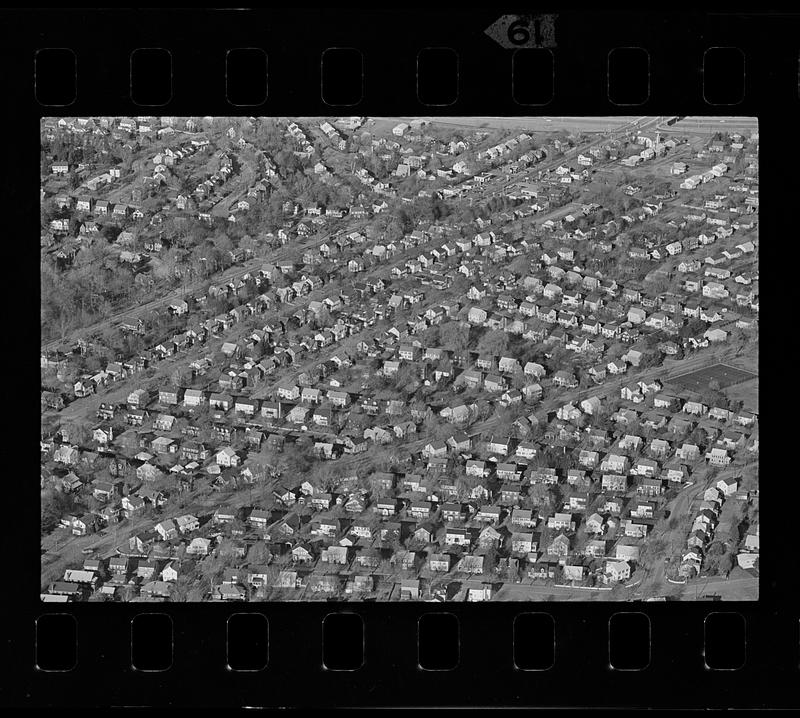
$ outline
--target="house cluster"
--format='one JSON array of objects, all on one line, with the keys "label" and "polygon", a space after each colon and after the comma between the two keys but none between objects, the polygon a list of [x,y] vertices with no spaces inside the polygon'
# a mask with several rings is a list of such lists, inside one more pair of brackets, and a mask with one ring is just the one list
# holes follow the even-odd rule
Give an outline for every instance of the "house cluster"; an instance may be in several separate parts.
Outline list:
[{"label": "house cluster", "polygon": [[[49,140],[56,138],[56,132],[65,132],[78,137],[91,134],[116,140],[137,142],[140,138],[155,137],[169,137],[179,132],[196,132],[201,124],[194,118],[167,116],[155,117],[157,116],[117,117],[99,116],[97,117],[53,117],[43,118],[42,124],[45,136]],[[65,174],[70,171],[59,168],[59,174]],[[75,169],[80,172],[81,166],[77,163]]]},{"label": "house cluster", "polygon": [[286,129],[286,134],[298,145],[300,149],[294,151],[295,155],[304,159],[309,159],[316,153],[313,145],[309,140],[306,134],[296,122],[288,122]]},{"label": "house cluster", "polygon": [[[64,602],[85,600],[94,595],[109,600],[118,599],[123,591],[133,591],[139,600],[166,601],[175,598],[175,589],[181,570],[181,561],[174,558],[174,552],[168,543],[178,537],[196,534],[199,526],[198,518],[188,514],[159,522],[153,530],[132,536],[118,547],[113,555],[105,558],[86,556],[80,568],[66,569],[62,580],[51,583],[41,597],[44,602]],[[197,538],[186,543],[186,556],[199,557],[207,555],[214,544],[214,540]],[[218,585],[215,589],[218,595],[226,593]]]},{"label": "house cluster", "polygon": [[[137,429],[115,436],[106,429],[91,452],[63,442],[48,447],[55,462],[64,466],[71,491],[87,491],[108,504],[92,516],[65,517],[72,532],[79,535],[164,502],[157,481],[166,480],[182,486],[205,480],[220,489],[267,481],[272,476],[259,458],[260,446],[282,447],[288,435],[281,429],[304,422],[318,427],[313,446],[322,458],[365,451],[371,442],[412,441],[418,448],[406,473],[378,472],[321,486],[273,482],[272,500],[254,508],[245,522],[268,544],[273,555],[286,556],[295,574],[293,589],[314,585],[319,575],[330,576],[330,564],[348,569],[324,590],[344,590],[353,573],[368,575],[358,590],[373,586],[378,566],[402,564],[401,578],[420,581],[423,591],[438,575],[501,575],[508,579],[549,579],[592,584],[627,580],[637,565],[639,549],[659,517],[667,490],[683,486],[703,463],[718,468],[757,451],[757,416],[706,405],[689,394],[670,394],[655,380],[624,387],[619,400],[597,396],[550,411],[521,416],[508,433],[480,440],[461,429],[475,416],[476,399],[457,400],[437,412],[454,426],[443,440],[416,439],[428,410],[408,415],[402,401],[381,401],[332,387],[326,389],[281,382],[274,400],[260,402],[242,396],[164,389],[152,403],[150,419],[131,406],[148,406],[149,397],[135,391],[128,399],[128,415]],[[135,492],[122,496],[119,484],[99,482],[86,486],[75,475],[88,452],[124,462],[142,483]],[[170,529],[183,521],[180,515],[154,524],[153,531],[174,547],[183,541],[189,553],[213,548],[214,526],[236,520],[236,513],[221,506],[203,535]],[[440,367],[455,358],[442,350],[398,344],[394,350],[399,362]],[[174,414],[181,403],[188,409],[208,403],[214,412],[213,437],[208,443],[198,442],[190,413],[179,420]],[[522,371],[546,384],[546,372],[539,366],[520,367],[514,360],[492,357],[499,378]],[[700,516],[711,518],[727,496],[737,493],[737,481],[724,479],[715,486],[717,506],[703,506]],[[601,430],[586,422],[609,413],[614,430]],[[240,579],[235,597],[244,598],[249,584]],[[710,539],[710,522],[704,522],[704,543]],[[286,587],[285,578],[274,578],[273,587]],[[698,525],[690,538],[690,545],[700,538]],[[554,448],[563,457],[552,466]]]},{"label": "house cluster", "polygon": [[[89,246],[111,226],[114,230],[113,248],[117,251],[120,262],[130,262],[140,268],[147,263],[147,255],[130,251],[135,245],[159,252],[163,246],[161,239],[161,228],[169,209],[154,212],[145,208],[144,200],[154,192],[164,195],[168,207],[184,208],[187,198],[166,186],[178,162],[194,154],[202,142],[185,140],[172,146],[165,146],[144,163],[153,167],[151,176],[148,171],[122,178],[122,165],[106,166],[100,174],[87,178],[75,191],[53,193],[49,198],[58,215],[49,220],[47,248],[58,265],[63,268],[70,265],[78,251],[84,246]],[[66,174],[71,171],[85,173],[89,168],[80,164],[70,170],[67,162],[53,164],[56,174]],[[121,180],[129,180],[130,190],[109,195],[107,190],[119,186]],[[137,144],[125,143],[131,153],[139,148]],[[115,201],[106,198],[115,196]],[[42,199],[49,197],[46,192]]]},{"label": "house cluster", "polygon": [[[727,174],[731,166],[742,158],[744,162],[743,176],[745,183],[736,187],[732,187],[733,191],[743,191],[751,194],[747,199],[748,211],[755,211],[758,205],[757,175],[758,165],[757,154],[752,151],[757,145],[758,139],[757,135],[746,138],[738,134],[729,135],[726,140],[713,140],[708,143],[705,149],[697,153],[696,159],[714,162],[714,158],[719,156],[719,153],[728,152],[729,154],[723,156],[723,161],[714,163],[711,167],[695,174],[687,176],[680,184],[680,189],[693,190],[707,183],[716,181]],[[672,169],[672,174],[683,174],[688,171],[688,165],[684,163],[678,163]],[[754,186],[746,187],[752,182]]]},{"label": "house cluster", "polygon": [[695,512],[690,530],[677,572],[679,577],[692,578],[699,575],[707,559],[707,550],[712,542],[719,544],[727,551],[736,551],[736,559],[739,566],[744,569],[752,569],[759,555],[758,530],[757,523],[740,544],[738,532],[738,522],[736,518],[742,503],[748,504],[757,500],[757,491],[753,497],[751,492],[739,489],[739,481],[736,475],[728,474],[714,482],[695,500]]},{"label": "house cluster", "polygon": [[335,127],[326,121],[320,124],[320,128],[334,148],[341,151],[345,150],[347,146],[347,142],[346,141]]},{"label": "house cluster", "polygon": [[[640,565],[640,555],[674,492],[714,470],[724,473],[703,495],[680,565],[681,576],[699,574],[708,544],[724,540],[740,491],[727,472],[758,457],[758,415],[736,402],[709,399],[643,371],[664,361],[758,329],[757,225],[722,194],[683,214],[682,239],[664,242],[657,227],[678,211],[666,194],[647,202],[641,181],[628,177],[618,191],[631,199],[630,210],[611,219],[601,203],[574,200],[592,167],[615,160],[608,144],[577,151],[578,171],[563,163],[529,181],[520,175],[551,152],[524,146],[533,138],[524,134],[476,153],[477,139],[453,143],[457,160],[445,174],[429,170],[421,127],[400,123],[389,140],[375,140],[367,151],[397,159],[400,178],[421,172],[452,182],[437,197],[484,197],[499,187],[512,198],[503,208],[458,224],[449,216],[413,223],[392,239],[356,223],[390,209],[396,188],[361,168],[352,176],[380,196],[371,206],[325,207],[286,201],[287,223],[267,238],[283,246],[306,239],[328,217],[349,224],[305,246],[293,260],[274,261],[155,310],[155,317],[127,319],[118,329],[141,336],[162,319],[180,320],[147,346],[75,378],[68,398],[77,402],[117,386],[128,392],[123,402],[102,398],[87,436],[65,424],[42,433],[42,484],[73,494],[82,509],[61,518],[62,528],[78,538],[128,519],[137,531],[106,559],[89,558],[48,588],[45,600],[81,600],[95,592],[171,601],[180,594],[178,583],[201,562],[225,555],[228,564],[204,598],[239,601],[268,595],[431,598],[451,577],[463,582],[459,595],[469,601],[491,600],[498,582],[552,581],[560,585],[593,587],[628,582]],[[219,151],[217,176],[174,198],[176,209],[203,214],[216,185],[234,172],[233,153]],[[292,449],[325,463],[318,479],[278,470],[275,456]],[[270,193],[270,163],[238,197],[231,212],[247,212]],[[178,507],[177,495],[207,488],[220,502],[211,516]],[[632,259],[670,263],[670,276],[655,269],[644,278],[619,278],[617,265]],[[84,341],[73,355],[42,354],[42,369],[63,374],[71,361],[95,350]],[[314,147],[298,122],[285,124],[296,154],[313,163]],[[183,142],[152,156],[153,171],[165,173],[182,157]],[[327,120],[310,129],[343,152],[348,142]],[[640,160],[660,156],[675,145],[640,136]],[[527,154],[476,174],[463,152],[487,163],[502,162],[518,150]],[[335,180],[329,151],[306,171]],[[736,559],[752,567],[758,554],[757,532]],[[43,385],[43,406],[59,412],[65,397]],[[171,380],[138,379],[168,360]],[[445,328],[464,332],[463,349],[447,345]],[[379,469],[367,459],[386,453],[396,458]],[[96,200],[86,209],[74,208],[98,216]]]},{"label": "house cluster", "polygon": [[[743,316],[734,309],[758,312],[758,294],[752,283],[758,274],[748,274],[751,284],[743,286],[733,278],[724,286],[718,281],[687,280],[682,287],[684,292],[655,292],[648,283],[630,282],[623,285],[598,273],[589,273],[569,267],[575,250],[564,246],[556,252],[544,252],[536,264],[541,271],[521,278],[509,277],[494,284],[478,282],[468,290],[467,297],[472,302],[467,311],[467,320],[472,324],[520,335],[524,338],[561,346],[581,354],[597,354],[601,365],[591,372],[595,379],[604,380],[606,370],[612,373],[625,373],[619,358],[612,363],[605,355],[611,345],[621,341],[634,346],[621,361],[638,366],[641,357],[655,349],[641,346],[648,334],[664,336],[657,348],[666,354],[676,354],[679,341],[686,347],[706,346],[709,341],[725,341],[733,329],[752,329],[757,322],[753,315]],[[680,330],[692,319],[699,319],[712,327],[679,339]],[[755,251],[755,243],[748,241],[730,250],[739,257]],[[748,257],[743,257],[744,266],[750,266]],[[683,268],[692,268],[688,258]],[[747,270],[735,271],[736,276]]]},{"label": "house cluster", "polygon": [[518,149],[525,149],[532,137],[526,133],[522,133],[502,143],[488,148],[477,154],[477,159],[485,159],[494,160],[510,153]]},{"label": "house cluster", "polygon": [[641,163],[659,157],[666,155],[668,151],[675,149],[677,144],[673,139],[668,139],[662,142],[658,136],[654,139],[646,135],[639,135],[636,139],[638,145],[644,145],[644,149],[621,160],[620,164],[630,167],[635,167]]}]

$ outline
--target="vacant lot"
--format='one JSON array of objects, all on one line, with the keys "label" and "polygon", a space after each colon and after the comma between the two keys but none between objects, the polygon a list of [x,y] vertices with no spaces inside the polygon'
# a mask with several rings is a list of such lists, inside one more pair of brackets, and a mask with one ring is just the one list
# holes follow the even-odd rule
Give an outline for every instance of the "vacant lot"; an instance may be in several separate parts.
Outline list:
[{"label": "vacant lot", "polygon": [[695,391],[707,388],[713,378],[718,382],[721,390],[757,378],[758,374],[720,363],[671,379],[671,382],[681,387]]}]

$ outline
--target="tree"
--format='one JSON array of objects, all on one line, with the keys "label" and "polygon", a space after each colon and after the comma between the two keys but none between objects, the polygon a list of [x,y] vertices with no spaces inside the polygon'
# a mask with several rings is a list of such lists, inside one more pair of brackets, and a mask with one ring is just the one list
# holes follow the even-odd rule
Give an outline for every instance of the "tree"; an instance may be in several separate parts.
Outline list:
[{"label": "tree", "polygon": [[720,558],[718,567],[719,573],[723,574],[723,573],[727,576],[733,568],[734,562],[733,554],[729,551],[728,551]]},{"label": "tree", "polygon": [[67,430],[68,439],[70,443],[80,446],[85,446],[89,444],[92,436],[89,424],[85,421],[81,420],[75,420],[68,425]]},{"label": "tree", "polygon": [[440,325],[433,325],[428,327],[422,332],[420,334],[420,341],[422,341],[425,346],[439,346],[441,341],[441,329]]},{"label": "tree", "polygon": [[245,234],[239,242],[239,248],[243,250],[248,253],[254,253],[257,248],[257,243],[255,239],[248,234]]},{"label": "tree", "polygon": [[483,571],[484,575],[489,575],[493,573],[497,564],[497,550],[493,545],[488,547],[484,555]]},{"label": "tree", "polygon": [[170,379],[173,385],[177,387],[185,387],[192,383],[193,373],[190,367],[185,365],[181,365],[175,369],[170,376]]},{"label": "tree", "polygon": [[114,224],[107,224],[102,228],[101,233],[106,240],[110,244],[115,242],[122,230],[122,228]]},{"label": "tree", "polygon": [[460,322],[450,321],[440,326],[439,339],[442,346],[453,351],[461,351],[467,347],[469,343],[469,328],[464,326]]},{"label": "tree", "polygon": [[725,552],[725,547],[720,541],[712,541],[708,546],[706,552],[704,568],[709,575],[715,575],[719,572],[721,560]]},{"label": "tree", "polygon": [[[712,379],[709,383],[708,389],[701,392],[701,398],[704,404],[710,407],[718,406],[723,408],[727,408],[728,404],[727,396],[719,389],[719,382],[714,379]],[[712,385],[716,385],[716,390]]]},{"label": "tree", "polygon": [[402,392],[409,395],[416,391],[419,384],[415,369],[410,363],[403,363],[397,373],[395,380],[395,387],[398,392]]},{"label": "tree", "polygon": [[65,514],[70,513],[75,510],[75,500],[73,495],[65,492],[59,491],[55,489],[51,489],[46,492],[42,499],[41,508],[41,535],[43,536],[52,532],[58,525],[60,520]]},{"label": "tree", "polygon": [[509,338],[507,333],[502,330],[490,330],[483,335],[478,342],[477,350],[480,355],[497,356],[505,354],[509,346]]},{"label": "tree", "polygon": [[640,552],[640,562],[643,566],[652,567],[662,560],[666,554],[668,546],[667,541],[662,538],[656,538],[646,541]]},{"label": "tree", "polygon": [[529,495],[536,505],[543,505],[549,503],[550,496],[550,492],[547,485],[542,482],[531,484],[529,491]]}]

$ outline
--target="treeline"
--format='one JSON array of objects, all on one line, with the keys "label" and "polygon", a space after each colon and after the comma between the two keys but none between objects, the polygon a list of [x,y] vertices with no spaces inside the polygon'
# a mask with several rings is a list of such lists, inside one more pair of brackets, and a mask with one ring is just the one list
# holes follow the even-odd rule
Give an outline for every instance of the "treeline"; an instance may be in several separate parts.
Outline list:
[{"label": "treeline", "polygon": [[131,140],[132,149],[123,149],[123,143],[115,140],[108,134],[96,135],[89,133],[82,135],[77,135],[67,131],[56,130],[51,141],[44,133],[41,137],[40,154],[41,169],[43,174],[49,174],[51,164],[56,161],[65,161],[72,165],[76,165],[80,163],[103,165],[122,165],[123,172],[129,171],[134,153],[138,150],[139,144],[137,140]]}]

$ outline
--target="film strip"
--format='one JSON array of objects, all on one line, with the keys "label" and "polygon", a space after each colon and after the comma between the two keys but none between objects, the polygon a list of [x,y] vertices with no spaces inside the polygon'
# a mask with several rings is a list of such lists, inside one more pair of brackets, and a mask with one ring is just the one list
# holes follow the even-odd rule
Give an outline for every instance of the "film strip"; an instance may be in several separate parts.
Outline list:
[{"label": "film strip", "polygon": [[[560,601],[552,580],[522,600],[471,602],[472,592],[494,591],[493,581],[463,585],[458,598],[424,591],[409,602],[335,600],[168,603],[61,601],[42,600],[40,532],[35,514],[40,487],[23,485],[24,544],[13,560],[24,579],[12,581],[13,609],[5,613],[11,662],[3,683],[4,702],[11,706],[339,707],[561,707],[790,708],[799,705],[794,684],[800,664],[800,623],[791,556],[790,486],[777,492],[777,482],[766,489],[764,571],[754,600],[721,600],[698,581],[695,600],[626,594],[627,600]],[[34,200],[42,185],[30,153],[41,149],[41,118],[172,116],[325,118],[348,114],[397,120],[478,117],[486,121],[561,112],[546,119],[617,116],[652,120],[667,133],[671,119],[756,117],[757,148],[766,169],[757,175],[768,189],[758,223],[775,238],[791,230],[789,183],[780,179],[797,124],[800,81],[797,16],[747,12],[691,13],[607,11],[528,14],[458,10],[181,10],[16,11],[5,25],[6,66],[19,68],[6,82],[7,106],[23,114],[23,141],[12,146],[22,231],[40,219]],[[768,258],[783,245],[771,241]]]}]

